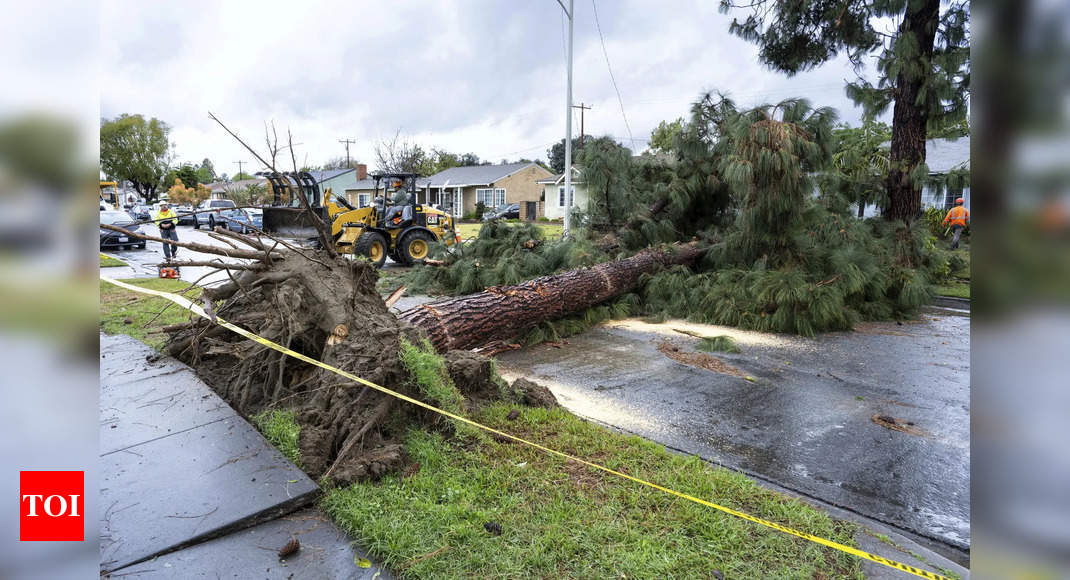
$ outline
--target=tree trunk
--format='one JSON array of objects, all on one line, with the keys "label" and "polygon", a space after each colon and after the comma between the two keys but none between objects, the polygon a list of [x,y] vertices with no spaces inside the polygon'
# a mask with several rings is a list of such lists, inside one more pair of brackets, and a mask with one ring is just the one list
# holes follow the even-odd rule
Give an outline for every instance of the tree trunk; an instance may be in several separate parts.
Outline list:
[{"label": "tree trunk", "polygon": [[917,58],[907,66],[918,70],[911,72],[900,72],[896,78],[889,174],[886,181],[890,203],[884,216],[889,220],[913,221],[921,212],[921,189],[915,187],[910,178],[911,173],[917,165],[925,161],[926,151],[925,144],[928,115],[927,103],[918,103],[918,97],[930,69],[936,31],[939,21],[939,0],[925,0],[921,2],[909,2],[900,33],[899,42],[905,42],[908,35],[914,35],[918,40]]},{"label": "tree trunk", "polygon": [[539,278],[516,286],[492,287],[480,293],[452,298],[418,306],[400,314],[399,318],[424,331],[438,352],[459,349],[468,349],[516,337],[535,328],[541,323],[576,313],[632,290],[638,285],[641,275],[655,272],[666,266],[693,263],[702,252],[696,246],[683,246],[672,250],[648,249],[626,259]]}]

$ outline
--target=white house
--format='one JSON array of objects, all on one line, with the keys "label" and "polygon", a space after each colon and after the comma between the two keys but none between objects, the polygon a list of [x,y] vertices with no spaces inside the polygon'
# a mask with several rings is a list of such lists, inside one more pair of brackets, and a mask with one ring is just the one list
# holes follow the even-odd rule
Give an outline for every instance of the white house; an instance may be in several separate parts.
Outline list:
[{"label": "white house", "polygon": [[[565,185],[564,172],[541,180],[536,182],[543,187],[544,203],[544,214],[547,219],[563,219],[566,211]],[[588,211],[588,193],[582,178],[582,172],[578,167],[572,166],[572,186],[573,196],[570,205],[578,207],[584,211]]]}]

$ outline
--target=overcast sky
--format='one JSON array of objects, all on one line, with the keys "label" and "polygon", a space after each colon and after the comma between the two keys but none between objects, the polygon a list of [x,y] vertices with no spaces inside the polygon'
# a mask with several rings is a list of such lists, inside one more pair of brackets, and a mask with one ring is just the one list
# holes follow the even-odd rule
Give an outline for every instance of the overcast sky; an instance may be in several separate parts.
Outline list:
[{"label": "overcast sky", "polygon": [[[314,165],[345,153],[339,138],[356,139],[350,154],[374,167],[373,143],[400,134],[428,148],[434,146],[491,160],[546,157],[546,149],[565,134],[565,18],[556,0],[390,0],[347,2],[105,2],[101,2],[101,117],[138,113],[168,122],[178,161],[196,162],[210,157],[219,173],[236,173],[236,161],[254,159],[206,116],[211,110],[262,151],[265,120],[274,120],[283,135],[288,126],[295,136],[298,163]],[[575,0],[574,101],[593,105],[585,120],[587,134],[610,134],[639,153],[659,121],[687,115],[689,106],[704,90],[724,90],[743,105],[805,95],[817,105],[835,106],[843,120],[856,124],[861,114],[844,95],[843,84],[854,75],[844,58],[791,78],[765,69],[756,61],[757,48],[726,32],[732,17],[720,14],[714,0],[602,0],[596,5],[610,63],[622,97],[629,133],[602,52],[591,0]]]}]

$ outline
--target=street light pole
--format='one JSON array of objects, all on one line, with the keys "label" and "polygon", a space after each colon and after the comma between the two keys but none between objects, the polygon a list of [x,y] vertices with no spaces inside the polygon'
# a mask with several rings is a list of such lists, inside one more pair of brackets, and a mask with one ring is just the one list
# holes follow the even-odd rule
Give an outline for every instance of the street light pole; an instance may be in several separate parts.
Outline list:
[{"label": "street light pole", "polygon": [[574,0],[569,0],[569,7],[566,13],[568,17],[567,70],[566,130],[565,151],[565,208],[563,234],[564,239],[569,237],[572,205],[572,180],[571,176],[572,162],[572,148],[571,137],[572,125],[571,121],[573,105],[572,106],[573,31]]}]

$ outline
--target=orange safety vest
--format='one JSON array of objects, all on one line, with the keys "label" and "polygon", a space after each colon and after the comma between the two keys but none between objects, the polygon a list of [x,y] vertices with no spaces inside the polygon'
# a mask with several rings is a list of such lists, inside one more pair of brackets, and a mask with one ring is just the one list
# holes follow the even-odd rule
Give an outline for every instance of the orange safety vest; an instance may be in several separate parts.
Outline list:
[{"label": "orange safety vest", "polygon": [[966,208],[962,206],[957,206],[949,210],[943,222],[946,226],[950,221],[950,226],[961,226],[965,227],[970,214]]}]

